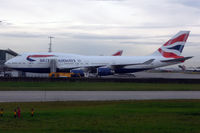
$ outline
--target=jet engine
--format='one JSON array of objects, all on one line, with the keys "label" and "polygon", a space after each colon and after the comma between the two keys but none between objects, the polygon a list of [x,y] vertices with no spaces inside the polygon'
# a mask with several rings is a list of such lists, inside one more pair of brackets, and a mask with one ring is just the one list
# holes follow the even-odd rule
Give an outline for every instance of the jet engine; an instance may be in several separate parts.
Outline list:
[{"label": "jet engine", "polygon": [[98,68],[97,71],[98,76],[104,76],[113,75],[114,73],[114,71],[110,68]]},{"label": "jet engine", "polygon": [[[92,70],[86,74],[90,74],[87,76],[95,76],[93,75],[98,76],[104,76],[113,75],[114,73],[114,71],[110,68],[104,67],[100,67],[102,68],[99,68]],[[86,76],[85,71],[82,69],[74,69],[69,72],[71,72],[75,74],[77,74],[81,76],[81,77]]]}]

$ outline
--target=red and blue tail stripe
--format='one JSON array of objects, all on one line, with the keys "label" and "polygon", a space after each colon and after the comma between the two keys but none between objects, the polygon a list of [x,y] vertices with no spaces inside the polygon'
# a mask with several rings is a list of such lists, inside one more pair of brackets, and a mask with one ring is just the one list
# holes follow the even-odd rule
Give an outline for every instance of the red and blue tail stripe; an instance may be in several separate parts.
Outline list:
[{"label": "red and blue tail stripe", "polygon": [[160,56],[160,55],[166,58],[182,58],[182,56],[180,56],[183,50],[185,44],[189,35],[189,31],[181,31],[178,33],[168,41],[152,55],[155,55]]},{"label": "red and blue tail stripe", "polygon": [[171,39],[164,44],[163,46],[166,46],[171,45],[177,42],[186,42],[187,38],[188,38],[189,34],[185,33],[187,34],[183,34],[175,38]]}]

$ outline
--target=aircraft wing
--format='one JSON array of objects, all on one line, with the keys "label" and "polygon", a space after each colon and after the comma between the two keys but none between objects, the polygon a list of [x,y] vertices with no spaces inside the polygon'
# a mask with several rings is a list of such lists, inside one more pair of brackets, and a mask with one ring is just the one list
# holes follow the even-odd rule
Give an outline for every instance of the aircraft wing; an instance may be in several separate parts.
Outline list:
[{"label": "aircraft wing", "polygon": [[139,65],[147,65],[152,63],[155,59],[150,59],[142,63],[128,64],[122,64],[112,65],[111,68],[113,69],[117,69],[122,68],[126,66]]},{"label": "aircraft wing", "polygon": [[100,67],[111,67],[113,69],[122,68],[126,66],[137,65],[147,65],[153,62],[155,59],[150,59],[142,63],[138,63],[132,64],[134,63],[130,64],[118,64],[109,66],[106,64],[97,65],[99,64],[96,65],[96,64],[91,65],[83,66],[72,67],[64,65],[59,67],[58,68],[62,70],[66,70],[79,69],[84,69],[86,71],[92,71]]},{"label": "aircraft wing", "polygon": [[177,58],[175,59],[163,60],[160,62],[165,62],[169,63],[174,62],[184,62],[184,61],[189,59],[193,57],[194,56],[190,56],[188,57]]},{"label": "aircraft wing", "polygon": [[91,71],[98,68],[98,67],[102,67],[107,65],[92,65],[82,66],[72,67],[64,65],[57,67],[62,70],[66,70],[79,69],[85,69],[87,71]]},{"label": "aircraft wing", "polygon": [[57,67],[59,69],[63,71],[65,71],[69,72],[70,70],[80,68],[78,67],[68,67],[64,65],[65,66],[61,66]]},{"label": "aircraft wing", "polygon": [[126,66],[139,65],[147,65],[153,62],[155,59],[152,59],[148,60],[142,63],[126,64],[117,64],[109,66],[108,65],[104,65],[90,66],[83,67],[89,70],[94,70],[100,67],[110,67],[112,69],[117,69],[122,68]]}]

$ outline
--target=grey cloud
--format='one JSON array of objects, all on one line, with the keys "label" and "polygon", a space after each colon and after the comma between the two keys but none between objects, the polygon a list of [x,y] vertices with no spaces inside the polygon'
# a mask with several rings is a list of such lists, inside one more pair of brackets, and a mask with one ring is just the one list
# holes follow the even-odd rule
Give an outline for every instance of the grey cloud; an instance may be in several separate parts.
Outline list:
[{"label": "grey cloud", "polygon": [[[183,4],[181,5],[192,7],[198,9],[200,9],[200,1],[198,0],[176,0],[176,3]],[[175,0],[171,1],[173,2]]]},{"label": "grey cloud", "polygon": [[119,42],[122,44],[140,44],[145,45],[143,44],[148,45],[161,45],[163,43],[161,42],[154,42],[140,41],[135,42],[137,41],[125,41],[123,42]]},{"label": "grey cloud", "polygon": [[60,36],[71,37],[77,39],[86,39],[87,41],[87,39],[91,40],[89,39],[102,40],[113,40],[128,39],[136,39],[140,37],[138,36],[134,36],[118,35],[108,35],[92,34],[81,33],[77,34],[69,33],[64,33],[59,35],[62,35]]},{"label": "grey cloud", "polygon": [[99,29],[97,30],[113,29],[161,29],[176,28],[180,28],[195,27],[200,27],[200,25],[191,25],[193,24],[189,25],[190,24],[186,25],[183,24],[182,26],[181,24],[177,25],[169,25],[162,23],[164,24],[159,24],[153,23],[155,24],[148,23],[144,23],[146,24],[143,24],[139,26],[123,25],[99,25],[101,24],[97,25],[77,25],[64,27],[67,29],[78,30],[76,29],[83,30],[95,30]]},{"label": "grey cloud", "polygon": [[[138,36],[122,35],[117,35],[107,34],[109,35],[97,34],[81,33],[72,33],[74,32],[68,33],[64,32],[62,33],[54,33],[53,36],[55,36],[57,38],[71,38],[76,39],[93,40],[126,40],[137,39],[154,38],[159,38],[168,37],[168,35],[166,36]],[[39,33],[34,32],[30,33],[30,32],[0,32],[0,36],[9,37],[26,38],[33,38],[46,37],[49,35],[44,33],[38,32]]]},{"label": "grey cloud", "polygon": [[[60,33],[52,35],[55,36],[57,38],[71,38],[75,39],[90,40],[127,40],[143,38],[153,38],[156,36],[149,37],[151,36],[147,37],[149,36],[144,37],[140,36],[120,35],[115,35],[109,34],[111,35],[96,34],[80,33],[75,33],[77,34],[71,33]],[[0,36],[7,37],[25,38],[36,38],[47,37],[48,35],[44,33],[36,33],[32,32],[34,33],[24,32],[13,32],[15,33],[7,32],[2,32],[1,31]],[[162,37],[161,35],[160,37]]]},{"label": "grey cloud", "polygon": [[173,28],[177,28],[192,27],[200,27],[200,25],[185,24],[177,24],[179,25],[175,24],[171,25],[165,23],[161,24],[157,23],[145,23],[140,26],[123,26],[120,28],[125,28],[140,29],[160,29]]},{"label": "grey cloud", "polygon": [[103,40],[101,39],[106,40],[113,40],[128,39],[135,39],[139,37],[134,37],[124,36],[116,35],[118,36],[108,35],[109,36],[103,35],[88,35],[90,34],[86,35],[87,34],[83,35],[73,35],[74,38],[83,39],[94,39]]},{"label": "grey cloud", "polygon": [[31,25],[38,24],[42,25],[49,24],[64,24],[68,22],[69,21],[43,21],[39,22],[27,22],[22,24]]},{"label": "grey cloud", "polygon": [[187,42],[187,45],[185,46],[192,47],[200,47],[200,42]]},{"label": "grey cloud", "polygon": [[0,25],[3,26],[13,26],[15,24],[13,23],[12,23],[6,20],[0,20]]},{"label": "grey cloud", "polygon": [[162,38],[168,38],[168,40],[170,36],[173,36],[171,35],[165,35],[155,36],[151,36],[143,35],[139,36],[131,35],[133,36],[127,35],[111,35],[113,34],[108,35],[96,34],[80,33],[76,34],[70,33],[63,33],[65,34],[60,34],[60,35],[68,37],[71,37],[77,39],[90,39],[105,40],[124,40],[139,39],[147,39]]},{"label": "grey cloud", "polygon": [[0,36],[7,37],[23,38],[34,38],[45,37],[45,35],[37,33],[27,33],[25,32],[21,33],[23,32],[18,32],[12,33],[8,32],[10,33],[0,33]]},{"label": "grey cloud", "polygon": [[[119,42],[122,44],[127,44],[142,45],[160,45],[160,46],[164,44],[164,42],[154,42],[140,41],[125,41],[123,42]],[[200,42],[187,42],[186,45],[188,47],[199,47],[200,46]]]},{"label": "grey cloud", "polygon": [[127,1],[125,0],[92,0],[95,1],[109,1],[120,2]]},{"label": "grey cloud", "polygon": [[195,37],[200,37],[200,34],[190,34],[190,36]]},{"label": "grey cloud", "polygon": [[5,20],[0,20],[0,25],[12,25],[12,23],[8,22]]},{"label": "grey cloud", "polygon": [[[152,36],[148,35],[142,35],[138,36],[134,35],[119,35],[107,34],[109,35],[101,34],[83,33],[64,32],[63,32],[59,33],[54,33],[53,36],[55,36],[57,38],[69,38],[85,40],[126,40],[149,39],[165,39],[166,41],[175,34],[168,35],[170,34],[164,35],[156,35]],[[0,36],[9,37],[26,38],[38,38],[47,37],[48,35],[49,34],[38,32],[31,32],[33,33],[27,32],[0,32]],[[200,37],[200,34],[191,34],[190,37]],[[125,43],[136,43],[134,42],[124,41],[122,42]],[[135,42],[140,44],[143,42]],[[154,41],[152,44],[156,44]]]}]

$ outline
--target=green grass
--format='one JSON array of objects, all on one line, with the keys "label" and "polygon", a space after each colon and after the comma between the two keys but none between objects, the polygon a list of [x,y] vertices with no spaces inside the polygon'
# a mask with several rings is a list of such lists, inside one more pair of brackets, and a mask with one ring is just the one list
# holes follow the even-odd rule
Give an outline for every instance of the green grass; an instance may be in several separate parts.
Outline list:
[{"label": "green grass", "polygon": [[160,83],[129,83],[109,82],[83,82],[79,81],[75,82],[66,82],[62,81],[54,82],[26,82],[22,81],[20,82],[14,81],[2,82],[4,81],[0,82],[0,91],[13,90],[57,90],[76,91],[82,91],[86,90],[90,91],[94,90],[107,91],[115,90],[120,91],[127,91],[146,90],[150,90],[148,91],[157,90],[165,91],[168,90],[200,90],[200,84],[178,84],[172,83],[174,84]]},{"label": "green grass", "polygon": [[[16,132],[21,133],[34,132],[53,133],[58,132],[81,133],[139,133],[200,133],[200,100],[168,100],[158,101],[122,101],[100,102],[58,102],[36,103],[0,103],[0,107],[3,107],[5,111],[4,117],[0,118],[0,132],[7,133],[11,133]],[[18,119],[13,118],[13,111],[17,106],[21,106],[22,118]],[[33,106],[35,110],[35,114],[34,118],[30,118],[30,111]]]}]

